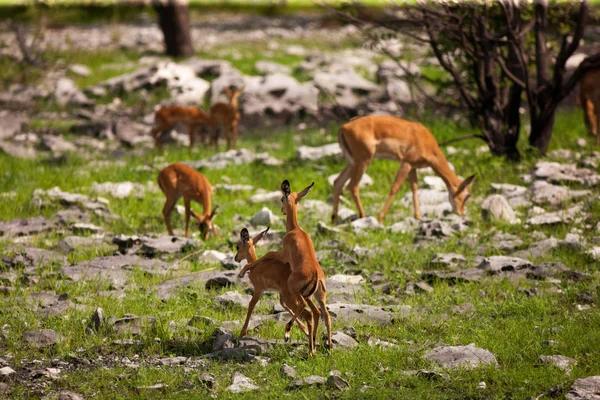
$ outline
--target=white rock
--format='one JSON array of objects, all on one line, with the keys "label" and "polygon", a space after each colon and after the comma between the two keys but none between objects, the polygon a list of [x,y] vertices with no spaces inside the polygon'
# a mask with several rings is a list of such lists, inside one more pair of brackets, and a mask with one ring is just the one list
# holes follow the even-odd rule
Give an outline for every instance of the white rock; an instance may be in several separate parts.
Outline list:
[{"label": "white rock", "polygon": [[87,66],[79,64],[74,64],[69,67],[69,71],[70,71],[75,74],[81,76],[86,77],[90,76],[91,72],[91,71]]},{"label": "white rock", "polygon": [[324,157],[342,155],[342,150],[337,142],[317,147],[303,146],[299,146],[297,149],[296,156],[298,160],[303,161],[313,161],[318,160]]},{"label": "white rock", "polygon": [[198,259],[199,263],[206,263],[208,264],[219,263],[227,257],[228,256],[224,253],[214,250],[207,250],[202,253]]},{"label": "white rock", "polygon": [[4,366],[6,367],[0,368],[0,376],[4,376],[4,377],[13,375],[15,372],[15,370],[8,366]]},{"label": "white rock", "polygon": [[364,281],[364,277],[363,277],[359,275],[352,275],[336,274],[327,278],[331,280],[346,284],[352,284],[354,285],[362,283]]},{"label": "white rock", "polygon": [[233,393],[240,393],[252,391],[260,389],[253,380],[249,378],[238,372],[235,372],[233,380],[233,384],[227,387],[226,390]]},{"label": "white rock", "polygon": [[[368,186],[373,184],[373,179],[365,173],[366,174],[363,174],[359,183],[359,187],[361,187]],[[333,186],[335,179],[339,176],[339,172],[338,174],[334,174],[328,177],[328,183],[332,186]],[[345,187],[349,184],[350,180],[348,180]]]},{"label": "white rock", "polygon": [[445,183],[442,178],[436,175],[432,175],[428,176],[425,176],[423,179],[424,183],[430,188],[434,190],[441,191],[445,191],[447,188]]},{"label": "white rock", "polygon": [[355,233],[359,233],[368,230],[379,229],[382,227],[379,223],[376,218],[371,216],[371,217],[362,218],[352,221],[351,224],[352,228]]},{"label": "white rock", "polygon": [[268,207],[264,207],[254,215],[251,219],[251,224],[255,226],[260,225],[264,225],[268,226],[281,223],[281,218],[273,214],[273,213]]},{"label": "white rock", "polygon": [[587,252],[592,258],[596,260],[600,260],[600,247],[594,247]]},{"label": "white rock", "polygon": [[496,194],[487,197],[481,205],[482,213],[482,217],[487,220],[497,220],[506,221],[510,223],[519,223],[520,221],[506,199],[506,198],[501,195]]},{"label": "white rock", "polygon": [[262,193],[258,193],[254,195],[249,198],[249,202],[254,204],[259,203],[266,203],[277,202],[275,203],[281,204],[282,192],[280,191],[272,191],[274,192]]}]

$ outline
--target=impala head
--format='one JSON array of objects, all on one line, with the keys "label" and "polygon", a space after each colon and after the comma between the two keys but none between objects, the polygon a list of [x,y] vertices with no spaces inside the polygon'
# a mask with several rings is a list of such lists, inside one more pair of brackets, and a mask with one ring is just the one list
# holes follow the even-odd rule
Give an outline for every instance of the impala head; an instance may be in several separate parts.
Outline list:
[{"label": "impala head", "polygon": [[229,88],[225,88],[224,90],[229,98],[230,100],[230,104],[237,108],[238,104],[238,99],[242,92],[243,92],[244,88],[242,87],[235,91],[230,90]]},{"label": "impala head", "polygon": [[251,254],[249,253],[254,252],[254,247],[258,241],[260,241],[268,232],[270,228],[268,228],[258,234],[253,238],[250,238],[248,230],[244,227],[240,233],[240,241],[236,244],[237,252],[235,256],[235,261],[240,262],[244,259],[248,260]]},{"label": "impala head", "polygon": [[197,216],[199,224],[200,235],[203,240],[207,240],[211,234],[216,234],[215,228],[213,222],[214,219],[218,211],[219,205],[217,205],[212,211],[210,215],[206,216],[206,215]]},{"label": "impala head", "polygon": [[300,192],[291,192],[291,188],[288,180],[284,180],[281,185],[281,188],[283,195],[281,199],[282,203],[282,212],[285,216],[289,212],[294,212],[297,206],[301,199],[307,195],[312,189],[314,185],[314,182]]},{"label": "impala head", "polygon": [[465,203],[471,197],[470,193],[469,188],[475,178],[474,174],[462,181],[454,193],[449,192],[449,199],[454,211],[459,215],[462,216],[464,215]]}]

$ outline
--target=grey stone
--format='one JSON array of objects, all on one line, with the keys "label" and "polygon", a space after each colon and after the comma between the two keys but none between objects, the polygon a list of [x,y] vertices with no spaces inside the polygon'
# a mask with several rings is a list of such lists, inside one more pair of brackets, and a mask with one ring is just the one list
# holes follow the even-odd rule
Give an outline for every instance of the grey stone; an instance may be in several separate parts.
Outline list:
[{"label": "grey stone", "polygon": [[141,242],[141,246],[138,253],[148,257],[155,257],[162,254],[172,254],[186,251],[200,247],[200,243],[198,240],[173,236],[163,236],[156,238],[143,238]]},{"label": "grey stone", "polygon": [[74,281],[101,279],[111,281],[115,287],[123,287],[127,281],[128,273],[138,268],[146,273],[162,275],[166,274],[169,265],[159,260],[144,259],[134,255],[121,255],[119,256],[98,257],[91,260],[78,263],[71,266],[64,267],[60,269],[61,273]]},{"label": "grey stone", "polygon": [[0,368],[0,377],[5,378],[13,376],[16,372],[15,370],[8,366],[7,366]]},{"label": "grey stone", "polygon": [[23,115],[11,112],[0,112],[0,142],[8,138],[10,138],[20,133],[22,126],[27,120],[25,116]]},{"label": "grey stone", "polygon": [[495,356],[487,350],[476,347],[473,343],[465,346],[441,346],[430,350],[425,354],[425,358],[432,362],[436,362],[441,368],[467,368],[465,369],[475,368],[481,365],[489,364],[492,365],[497,365],[497,361]]},{"label": "grey stone", "polygon": [[229,270],[238,270],[240,267],[240,263],[238,263],[235,259],[233,255],[228,255],[222,260],[221,261],[221,266],[226,269]]},{"label": "grey stone", "polygon": [[415,231],[419,227],[420,221],[411,217],[402,219],[404,220],[391,225],[388,229],[392,232],[396,233],[397,232],[410,233]]},{"label": "grey stone", "polygon": [[578,379],[573,383],[569,391],[564,397],[568,400],[600,400],[600,376],[589,376],[589,377]]},{"label": "grey stone", "polygon": [[296,370],[292,367],[284,363],[281,368],[280,370],[281,374],[287,377],[292,379],[295,378],[297,374]]},{"label": "grey stone", "polygon": [[73,152],[77,150],[77,147],[71,143],[67,141],[61,136],[56,136],[47,134],[42,136],[41,142],[41,146],[44,150],[48,150],[54,153],[59,153]]},{"label": "grey stone", "polygon": [[69,66],[69,71],[77,75],[81,76],[86,77],[90,76],[92,72],[91,71],[87,66],[80,64],[73,64]]},{"label": "grey stone", "polygon": [[210,390],[212,390],[216,389],[217,383],[217,382],[213,374],[205,373],[203,373],[199,375],[198,380],[200,384]]},{"label": "grey stone", "polygon": [[351,227],[355,233],[362,233],[366,231],[378,229],[382,229],[382,226],[375,217],[368,217],[364,218],[360,218],[355,220],[351,222]]},{"label": "grey stone", "polygon": [[221,190],[227,192],[231,192],[250,191],[254,189],[254,186],[250,185],[242,184],[226,184],[221,183],[213,185],[213,189],[217,190]]},{"label": "grey stone", "polygon": [[249,378],[238,372],[234,374],[232,385],[228,386],[226,390],[233,393],[242,393],[256,390],[260,389],[253,380]]},{"label": "grey stone", "polygon": [[51,230],[56,228],[56,224],[52,221],[48,220],[43,217],[34,217],[32,218],[15,219],[7,221],[0,222],[0,232],[1,236],[26,236]]},{"label": "grey stone", "polygon": [[278,74],[289,75],[291,72],[291,68],[288,66],[273,62],[272,61],[260,60],[255,63],[255,68],[259,74],[263,75],[274,74]]},{"label": "grey stone", "polygon": [[91,216],[89,212],[82,210],[78,208],[68,208],[70,209],[61,210],[56,213],[56,218],[60,224],[64,225],[68,225],[74,223],[89,223],[91,220]]},{"label": "grey stone", "polygon": [[527,260],[516,257],[498,256],[490,256],[492,257],[487,257],[476,267],[492,274],[496,274],[503,271],[514,271],[526,268],[530,266],[531,262]]},{"label": "grey stone", "polygon": [[599,182],[600,178],[594,171],[586,168],[579,168],[574,164],[563,164],[556,162],[538,161],[534,167],[533,176],[538,179],[546,180],[552,183],[569,182],[574,182],[592,186],[597,184]]},{"label": "grey stone", "polygon": [[323,377],[315,375],[312,375],[307,377],[298,379],[290,383],[288,386],[289,389],[297,389],[303,387],[308,387],[325,385],[327,383],[327,379]]},{"label": "grey stone", "polygon": [[227,254],[214,250],[206,250],[198,257],[197,261],[201,263],[210,264],[218,264],[220,263],[227,258]]},{"label": "grey stone", "polygon": [[338,235],[343,233],[343,231],[337,228],[333,227],[332,227],[321,221],[319,221],[317,225],[317,232],[323,234],[329,234]]},{"label": "grey stone", "polygon": [[208,159],[197,161],[193,161],[183,162],[195,168],[223,169],[230,165],[240,165],[259,161],[268,166],[276,166],[281,165],[281,161],[271,156],[267,153],[253,153],[252,151],[245,149],[241,149],[237,150],[233,149],[225,152],[219,153]]},{"label": "grey stone", "polygon": [[63,390],[59,393],[58,398],[58,400],[84,400],[83,396],[77,393],[69,391]]},{"label": "grey stone", "polygon": [[59,105],[64,106],[68,104],[81,105],[89,105],[93,104],[77,87],[73,80],[63,77],[57,81],[55,90],[54,95],[56,101]]},{"label": "grey stone", "polygon": [[342,150],[337,142],[317,147],[303,146],[299,146],[296,151],[296,158],[301,161],[316,161],[326,157],[333,156],[339,156],[342,154]]},{"label": "grey stone", "polygon": [[332,375],[328,376],[326,383],[327,386],[334,389],[341,390],[345,390],[350,388],[350,387],[349,383],[338,375],[333,374],[335,375]]},{"label": "grey stone", "polygon": [[361,103],[374,100],[380,98],[384,95],[383,89],[379,86],[357,74],[352,67],[348,67],[335,71],[318,70],[314,75],[314,84],[328,95],[334,97],[336,103],[348,110],[356,110]]},{"label": "grey stone", "polygon": [[30,269],[52,264],[64,265],[68,261],[66,257],[58,253],[48,250],[28,247],[24,248],[15,249],[14,256],[5,256],[1,259],[8,268],[24,267],[26,269]]},{"label": "grey stone", "polygon": [[0,141],[0,150],[9,155],[16,158],[25,159],[33,159],[37,157],[37,154],[34,148],[23,145],[13,143],[4,141]]},{"label": "grey stone", "polygon": [[355,339],[348,335],[340,331],[336,331],[332,333],[332,341],[335,347],[337,348],[352,349],[358,346],[359,344]]},{"label": "grey stone", "polygon": [[495,249],[504,250],[513,250],[519,247],[523,244],[523,241],[517,237],[508,233],[496,232],[491,240],[491,247]]},{"label": "grey stone", "polygon": [[386,307],[367,305],[342,303],[336,302],[328,305],[328,310],[330,311],[332,318],[341,321],[351,322],[355,321],[364,323],[387,324],[410,315],[411,307],[409,306]]},{"label": "grey stone", "polygon": [[251,219],[250,221],[252,225],[257,226],[261,225],[262,226],[269,226],[282,223],[281,217],[277,216],[267,207],[264,207],[256,213]]},{"label": "grey stone", "polygon": [[162,300],[167,300],[176,294],[178,290],[189,287],[195,284],[203,284],[208,288],[214,289],[215,288],[235,285],[236,281],[237,272],[233,271],[214,271],[201,271],[193,273],[177,278],[166,281],[156,286],[155,289],[158,297]]},{"label": "grey stone", "polygon": [[437,271],[433,270],[422,273],[422,278],[430,282],[434,282],[438,280],[448,281],[450,283],[456,283],[469,282],[480,281],[484,276],[484,271],[478,268],[469,268],[471,269],[460,270],[451,272],[445,271]]},{"label": "grey stone", "polygon": [[467,262],[467,259],[463,255],[455,253],[437,253],[434,257],[430,262],[431,265],[441,267],[454,268]]},{"label": "grey stone", "polygon": [[574,366],[577,365],[577,361],[575,359],[571,358],[561,355],[540,355],[540,361],[545,364],[553,365],[560,369],[569,374]]},{"label": "grey stone", "polygon": [[106,182],[100,183],[94,182],[92,185],[91,190],[97,193],[104,194],[108,194],[116,198],[126,198],[134,195],[139,198],[143,198],[143,197],[147,190],[147,185],[135,182],[125,181],[127,182]]},{"label": "grey stone", "polygon": [[70,226],[70,230],[76,233],[84,233],[99,234],[104,232],[104,229],[102,227],[89,223],[83,223],[79,222]]},{"label": "grey stone", "polygon": [[[369,186],[373,184],[373,179],[365,173],[366,174],[363,174],[360,181],[359,182],[359,187],[364,187]],[[329,184],[330,184],[332,187],[335,181],[335,180],[339,175],[339,173],[331,175],[327,178]],[[345,187],[349,184],[348,180]]]},{"label": "grey stone", "polygon": [[24,340],[32,347],[37,348],[41,348],[51,346],[57,344],[63,340],[61,336],[52,329],[40,329],[26,332],[23,335]]},{"label": "grey stone", "polygon": [[481,206],[483,219],[495,221],[495,220],[504,221],[511,223],[516,223],[520,222],[511,206],[506,199],[506,198],[501,195],[491,195],[484,200]]},{"label": "grey stone", "polygon": [[272,191],[274,192],[262,193],[258,193],[252,196],[248,199],[250,203],[254,204],[259,203],[280,203],[280,202],[282,195],[281,191]]},{"label": "grey stone", "polygon": [[230,291],[222,294],[216,297],[215,300],[216,302],[225,307],[229,307],[238,306],[243,308],[247,308],[251,298],[251,296],[247,295],[243,295],[238,292]]},{"label": "grey stone", "polygon": [[538,258],[548,254],[551,251],[557,247],[559,243],[557,239],[553,238],[550,238],[535,242],[533,246],[527,249],[518,251],[519,252],[514,253],[514,256],[519,257],[527,257]]},{"label": "grey stone", "polygon": [[103,237],[96,237],[92,236],[88,237],[72,236],[67,236],[60,239],[56,246],[56,249],[64,253],[70,253],[74,251],[79,248],[91,248],[93,247],[98,248],[107,247]]},{"label": "grey stone", "polygon": [[517,197],[523,197],[527,196],[528,190],[526,187],[517,185],[501,183],[492,183],[491,186],[495,192],[500,194],[506,198],[509,199]]},{"label": "grey stone", "polygon": [[570,222],[574,220],[576,215],[579,214],[582,208],[579,204],[574,206],[568,209],[554,212],[549,212],[533,216],[525,222],[529,225],[551,225]]}]

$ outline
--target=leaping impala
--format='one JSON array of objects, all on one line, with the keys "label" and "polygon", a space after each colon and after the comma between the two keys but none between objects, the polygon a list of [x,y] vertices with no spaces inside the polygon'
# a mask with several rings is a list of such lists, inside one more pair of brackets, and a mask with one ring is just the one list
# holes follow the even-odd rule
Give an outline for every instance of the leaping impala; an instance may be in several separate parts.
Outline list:
[{"label": "leaping impala", "polygon": [[[219,236],[213,225],[213,220],[217,213],[218,205],[211,211],[211,202],[212,188],[209,181],[204,175],[187,165],[179,163],[174,163],[164,168],[158,175],[158,185],[167,198],[162,211],[169,235],[173,235],[170,217],[172,211],[180,197],[184,197],[185,215],[185,236],[190,237],[189,226],[190,216],[193,216],[199,223],[199,227],[202,238],[206,240],[212,232],[216,236]],[[199,215],[190,208],[192,199],[203,206],[203,215]]]},{"label": "leaping impala", "polygon": [[[290,266],[291,272],[288,282],[288,288],[291,294],[298,297],[301,301],[293,310],[293,316],[286,326],[286,333],[290,330],[296,320],[305,313],[306,304],[310,309],[307,314],[312,316],[313,323],[312,330],[309,326],[309,346],[311,355],[316,354],[315,345],[320,316],[323,315],[327,328],[329,348],[332,348],[331,329],[331,319],[326,306],[326,294],[325,275],[317,259],[313,244],[309,235],[299,227],[297,217],[297,207],[300,200],[308,194],[312,189],[314,182],[309,186],[300,192],[292,192],[289,183],[286,179],[281,186],[282,194],[282,212],[286,217],[286,234],[283,239],[283,247],[281,251],[272,253],[274,258]],[[320,308],[316,307],[311,298],[314,294]],[[247,269],[252,270],[253,264]]]},{"label": "leaping impala", "polygon": [[[249,277],[254,289],[253,295],[250,301],[245,322],[240,333],[241,337],[246,336],[249,322],[254,308],[264,291],[271,289],[280,292],[280,305],[292,315],[294,315],[292,309],[298,308],[303,302],[300,295],[291,293],[288,287],[288,282],[291,272],[289,264],[285,264],[273,258],[271,252],[258,259],[256,255],[255,248],[256,243],[268,232],[269,228],[257,234],[254,238],[250,238],[248,230],[245,227],[240,234],[240,240],[237,244],[237,252],[235,256],[235,261],[240,262],[245,259],[249,262],[240,272],[238,276],[243,277],[249,269],[251,271]],[[302,315],[308,325],[308,329],[300,320],[296,320],[297,324],[304,333],[308,336],[313,324],[312,316],[306,309]],[[286,325],[285,340],[289,339],[290,333]],[[253,263],[250,269],[250,263]]]},{"label": "leaping impala", "polygon": [[347,181],[351,180],[348,186],[362,219],[366,215],[359,196],[359,181],[374,157],[389,159],[402,162],[385,204],[379,216],[379,222],[383,221],[397,192],[407,177],[412,191],[415,218],[421,219],[417,189],[417,169],[431,167],[444,181],[448,189],[450,203],[457,214],[464,215],[465,202],[470,198],[469,186],[472,184],[475,174],[461,181],[450,168],[446,159],[432,133],[421,124],[390,116],[367,116],[354,119],[341,126],[338,133],[338,141],[348,163],[334,182],[332,222],[336,222],[340,195]]},{"label": "leaping impala", "polygon": [[238,109],[238,99],[243,91],[243,87],[234,92],[227,88],[224,89],[231,102],[229,104],[220,102],[215,104],[210,108],[211,128],[211,139],[216,149],[218,149],[218,145],[219,129],[224,132],[226,138],[228,150],[230,148],[233,141],[234,148],[237,148],[238,127],[241,114]]},{"label": "leaping impala", "polygon": [[[155,123],[151,131],[151,134],[155,141],[155,147],[159,148],[162,146],[161,139],[167,133],[178,123],[182,123],[186,125],[188,129],[189,141],[189,146],[191,150],[195,140],[195,131],[198,126],[211,126],[211,117],[206,113],[200,109],[195,107],[172,106],[163,107],[156,111],[155,116]],[[202,143],[206,144],[206,135],[202,135]]]},{"label": "leaping impala", "polygon": [[585,122],[587,128],[590,135],[595,137],[596,144],[600,146],[600,69],[596,70],[592,70],[586,73],[580,83],[580,103],[583,109]]}]

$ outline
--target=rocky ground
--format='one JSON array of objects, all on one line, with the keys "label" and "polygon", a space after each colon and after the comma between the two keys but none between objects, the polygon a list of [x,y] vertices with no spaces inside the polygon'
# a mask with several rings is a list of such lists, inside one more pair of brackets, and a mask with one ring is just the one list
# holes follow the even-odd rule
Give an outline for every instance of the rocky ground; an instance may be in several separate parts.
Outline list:
[{"label": "rocky ground", "polygon": [[[409,189],[402,188],[383,226],[372,217],[357,219],[353,202],[343,197],[339,226],[330,225],[332,181],[344,165],[336,138],[337,127],[321,120],[317,85],[335,85],[336,103],[348,110],[371,112],[391,90],[383,81],[368,80],[357,72],[385,76],[387,62],[364,50],[338,49],[356,32],[329,28],[310,19],[298,24],[274,19],[266,30],[244,29],[245,40],[263,41],[273,54],[310,52],[311,42],[322,39],[332,47],[321,54],[293,54],[295,66],[251,63],[265,75],[252,74],[246,58],[212,61],[200,56],[178,64],[149,55],[97,82],[82,79],[86,68],[95,73],[106,63],[73,68],[58,66],[33,85],[12,85],[5,94],[15,101],[1,114],[0,235],[0,397],[62,399],[131,397],[146,398],[260,397],[337,398],[375,397],[442,398],[534,398],[538,397],[597,398],[600,392],[598,313],[600,242],[600,153],[583,139],[585,130],[579,110],[565,109],[559,115],[549,156],[512,165],[493,157],[477,141],[443,148],[458,175],[478,174],[465,218],[453,216],[443,182],[430,171],[420,171],[421,222],[413,219]],[[313,238],[321,265],[327,274],[328,306],[333,318],[334,350],[319,347],[317,357],[308,357],[305,338],[294,328],[292,343],[282,343],[283,326],[288,317],[273,293],[264,295],[250,323],[250,337],[238,338],[251,292],[249,280],[236,278],[240,266],[233,259],[233,246],[245,226],[253,235],[268,226],[272,227],[258,254],[280,247],[284,229],[278,186],[286,178],[295,190],[315,181],[315,190],[300,204],[300,224]],[[246,129],[240,136],[240,149],[222,152],[200,147],[187,151],[185,134],[173,133],[174,143],[161,154],[151,149],[147,136],[153,104],[139,105],[139,99],[159,92],[152,100],[181,102],[218,95],[218,88],[234,83],[246,85],[242,108]],[[159,170],[174,161],[189,163],[207,176],[215,188],[213,203],[221,205],[216,221],[222,236],[205,241],[182,238],[181,206],[174,222],[177,237],[167,236],[160,212],[164,199],[155,182]],[[83,34],[79,27],[49,34],[46,43],[59,48],[67,36],[80,35],[82,48],[107,47],[107,51],[138,46],[144,51],[153,50],[157,28],[144,24],[121,36]],[[369,216],[378,214],[399,165],[376,159],[361,183],[361,195]],[[225,52],[224,43],[234,47],[243,19],[194,27],[203,51]],[[460,125],[433,118],[423,122],[442,140],[472,132]],[[265,115],[273,116],[293,125],[277,130],[251,124]],[[337,81],[341,68],[352,74],[347,87]]]}]

